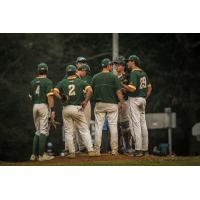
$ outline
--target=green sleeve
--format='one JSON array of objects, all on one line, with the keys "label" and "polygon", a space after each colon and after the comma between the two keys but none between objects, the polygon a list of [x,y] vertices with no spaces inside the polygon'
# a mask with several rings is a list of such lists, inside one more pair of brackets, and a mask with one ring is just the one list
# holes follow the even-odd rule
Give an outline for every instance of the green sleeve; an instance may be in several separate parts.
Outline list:
[{"label": "green sleeve", "polygon": [[91,85],[92,77],[93,76],[88,76],[88,80],[87,81],[89,85]]},{"label": "green sleeve", "polygon": [[84,90],[89,86],[91,86],[86,82],[82,81],[83,88]]},{"label": "green sleeve", "polygon": [[129,84],[134,86],[137,87],[137,74],[133,72],[131,72]]},{"label": "green sleeve", "polygon": [[91,83],[90,84],[93,89],[94,87],[94,75],[92,79],[91,78]]},{"label": "green sleeve", "polygon": [[121,89],[122,87],[121,81],[120,81],[118,77],[114,75],[114,79],[115,91],[117,91]]},{"label": "green sleeve", "polygon": [[58,90],[60,94],[61,92],[62,94],[62,81],[61,81],[57,83],[54,89]]}]

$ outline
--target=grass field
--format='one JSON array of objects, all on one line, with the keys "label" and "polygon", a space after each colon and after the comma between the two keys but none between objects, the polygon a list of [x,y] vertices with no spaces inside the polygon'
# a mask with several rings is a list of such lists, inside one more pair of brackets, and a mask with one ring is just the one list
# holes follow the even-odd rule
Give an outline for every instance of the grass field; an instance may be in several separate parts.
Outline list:
[{"label": "grass field", "polygon": [[86,155],[79,155],[74,159],[69,159],[65,157],[56,157],[54,160],[42,162],[29,162],[31,161],[23,162],[1,162],[0,160],[0,165],[3,166],[200,166],[200,158],[199,156],[193,157],[180,157],[172,156],[174,157],[166,156],[168,157],[152,156],[138,158],[131,156],[120,155],[118,156],[112,156],[108,154],[104,154],[100,157],[89,157]]}]

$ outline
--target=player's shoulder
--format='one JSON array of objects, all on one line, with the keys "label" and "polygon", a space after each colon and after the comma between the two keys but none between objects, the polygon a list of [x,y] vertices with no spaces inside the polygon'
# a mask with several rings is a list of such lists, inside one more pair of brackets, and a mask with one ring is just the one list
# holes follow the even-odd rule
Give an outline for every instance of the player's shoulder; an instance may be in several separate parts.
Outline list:
[{"label": "player's shoulder", "polygon": [[84,80],[82,78],[81,80],[78,76],[74,81],[80,84],[83,84],[81,85],[88,83]]},{"label": "player's shoulder", "polygon": [[36,81],[36,77],[34,77],[30,82],[30,84],[34,84]]},{"label": "player's shoulder", "polygon": [[50,78],[46,77],[44,80],[48,83],[53,83],[53,82]]},{"label": "player's shoulder", "polygon": [[94,79],[102,75],[102,72],[100,72],[96,74],[91,78]]}]

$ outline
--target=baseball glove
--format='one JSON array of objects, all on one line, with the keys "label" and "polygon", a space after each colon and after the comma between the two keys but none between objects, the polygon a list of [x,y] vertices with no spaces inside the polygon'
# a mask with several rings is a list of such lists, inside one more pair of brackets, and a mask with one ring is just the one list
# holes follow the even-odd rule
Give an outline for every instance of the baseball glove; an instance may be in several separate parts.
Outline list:
[{"label": "baseball glove", "polygon": [[65,94],[61,94],[60,97],[61,95],[61,101],[63,106],[66,106],[68,104],[69,96]]}]

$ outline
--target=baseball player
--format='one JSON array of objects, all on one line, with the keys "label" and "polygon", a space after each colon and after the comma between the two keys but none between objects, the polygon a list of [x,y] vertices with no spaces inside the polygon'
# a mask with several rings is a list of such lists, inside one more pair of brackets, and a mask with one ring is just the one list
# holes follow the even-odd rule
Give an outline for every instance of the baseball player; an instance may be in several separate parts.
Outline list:
[{"label": "baseball player", "polygon": [[[75,122],[74,125],[74,140],[76,151],[77,152],[82,153],[80,152],[85,152],[86,150],[85,145],[83,143],[82,138],[81,138],[77,127],[76,126]],[[81,75],[81,71],[79,70],[78,70],[82,65],[87,63],[87,62],[86,58],[79,56],[81,57],[77,57],[76,62],[75,60],[77,70],[76,73],[77,78],[81,79],[83,78],[79,75]],[[87,123],[91,117],[91,108],[89,111],[90,103],[89,101],[85,109],[84,110],[85,115],[86,113],[86,117]],[[64,103],[66,99],[64,94],[60,93],[60,94],[62,98],[62,100]],[[65,141],[65,151],[69,150],[68,149],[67,143]],[[64,79],[68,78],[67,77],[67,74],[65,74]],[[88,75],[87,77],[89,77]]]},{"label": "baseball player", "polygon": [[139,157],[144,155],[148,153],[148,132],[146,124],[145,115],[146,99],[150,96],[152,89],[152,88],[147,75],[140,67],[140,61],[139,57],[135,55],[131,55],[128,59],[128,68],[133,71],[131,71],[129,83],[128,85],[124,84],[124,88],[128,91],[129,116],[129,121],[130,125],[131,133],[135,141],[135,156]]},{"label": "baseball player", "polygon": [[[67,105],[63,107],[63,111],[62,113],[63,117],[64,129],[66,141],[67,144],[69,149],[69,153],[68,158],[75,158],[75,150],[73,138],[74,130],[74,122],[78,129],[81,136],[84,144],[87,149],[89,156],[95,156],[93,149],[90,132],[87,123],[83,110],[86,106],[92,94],[92,88],[86,83],[78,78],[77,79],[76,72],[76,67],[72,65],[68,65],[66,69],[67,75],[67,79],[64,79],[58,83],[56,87],[54,89],[54,94],[60,99],[61,99],[60,95],[58,94],[63,93],[68,97]],[[83,91],[84,89],[86,93],[84,99],[84,95]]]},{"label": "baseball player", "polygon": [[47,137],[49,133],[48,121],[49,117],[49,113],[51,113],[51,117],[53,120],[55,116],[54,107],[53,109],[54,104],[53,95],[52,88],[53,90],[53,84],[51,80],[47,78],[48,67],[46,63],[40,63],[37,70],[38,74],[31,82],[30,91],[29,97],[32,99],[33,107],[33,117],[36,131],[35,134],[33,141],[33,149],[32,154],[30,158],[31,161],[35,161],[39,153],[39,161],[43,161],[50,160],[54,158],[53,156],[50,156],[45,153],[46,141]]},{"label": "baseball player", "polygon": [[[82,80],[89,85],[91,85],[91,82],[92,78],[89,73],[90,73],[90,69],[89,65],[85,64],[83,64],[78,70],[79,76],[81,77],[81,81]],[[91,113],[91,106],[90,101],[89,101],[84,110],[84,112],[88,125],[88,127],[90,127]]]},{"label": "baseball player", "polygon": [[112,63],[110,59],[106,58],[101,61],[101,67],[103,68],[102,72],[99,73],[94,76],[91,84],[94,91],[94,98],[95,102],[96,102],[94,111],[95,119],[95,149],[96,155],[100,156],[100,151],[102,136],[102,130],[105,118],[105,114],[107,117],[109,126],[110,134],[111,137],[110,144],[112,152],[112,155],[118,155],[118,132],[117,128],[118,114],[118,100],[119,98],[119,103],[120,109],[124,109],[124,105],[125,107],[123,96],[121,92],[121,84],[117,76],[112,73]]},{"label": "baseball player", "polygon": [[[118,121],[118,137],[119,153],[123,153],[122,154],[126,153],[131,152],[131,147],[132,137],[130,132],[128,114],[128,108],[127,103],[128,97],[125,91],[122,88],[122,92],[125,100],[125,106],[126,104],[125,110],[119,112]],[[120,56],[114,60],[113,63],[115,66],[116,71],[117,75],[123,85],[128,83],[128,76],[126,72],[125,74],[125,64],[126,66],[125,58],[122,56]]]}]

